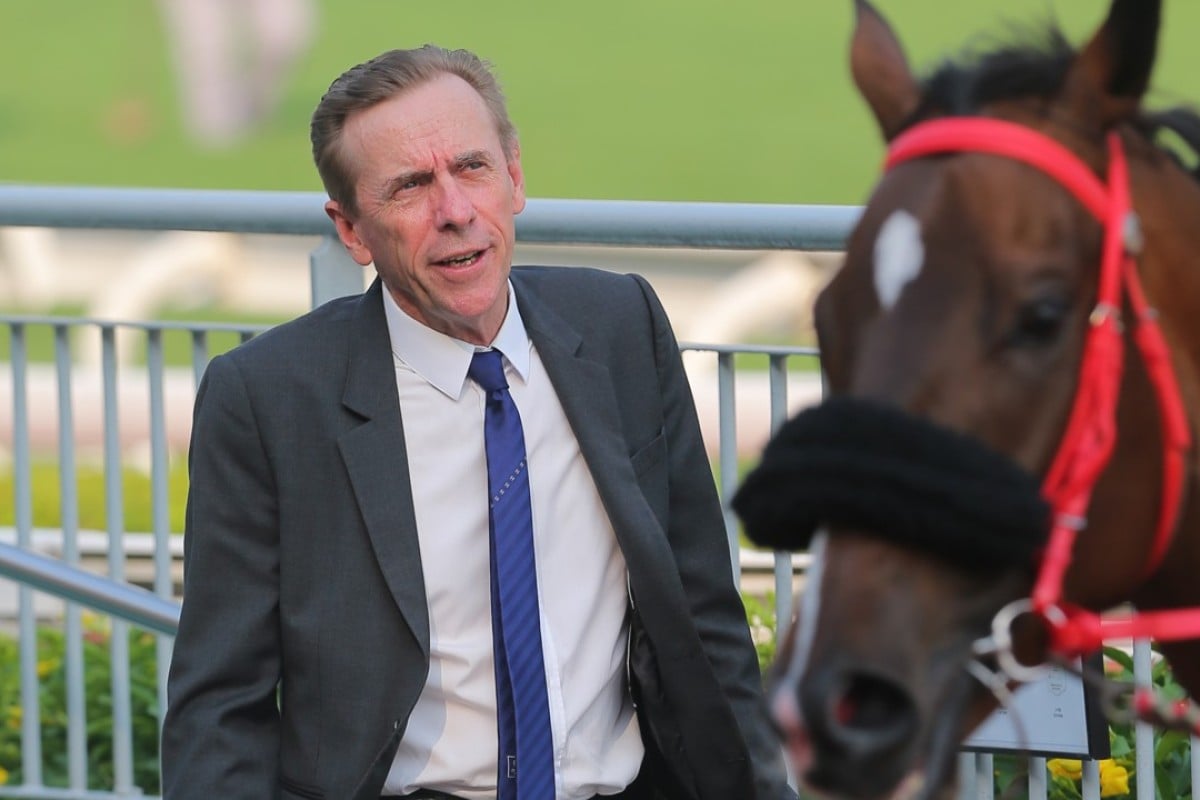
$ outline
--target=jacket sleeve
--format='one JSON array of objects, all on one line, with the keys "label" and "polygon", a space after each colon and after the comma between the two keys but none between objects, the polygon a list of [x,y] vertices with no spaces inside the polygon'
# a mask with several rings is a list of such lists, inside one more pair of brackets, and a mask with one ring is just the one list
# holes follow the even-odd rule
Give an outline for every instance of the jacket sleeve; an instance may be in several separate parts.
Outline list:
[{"label": "jacket sleeve", "polygon": [[700,430],[695,404],[676,340],[662,305],[644,278],[637,277],[652,313],[655,336],[655,352],[665,418],[664,430],[668,443],[670,494],[668,537],[703,650],[733,711],[750,757],[758,800],[780,800],[797,796],[787,785],[780,743],[768,720],[757,656],[733,571],[721,508]]},{"label": "jacket sleeve", "polygon": [[163,727],[162,758],[164,800],[255,799],[278,797],[279,716],[277,694],[281,671],[278,608],[279,538],[276,494],[272,474],[244,376],[228,354],[210,362],[197,394],[189,459],[190,486],[186,518],[183,606],[168,682],[169,705]]}]

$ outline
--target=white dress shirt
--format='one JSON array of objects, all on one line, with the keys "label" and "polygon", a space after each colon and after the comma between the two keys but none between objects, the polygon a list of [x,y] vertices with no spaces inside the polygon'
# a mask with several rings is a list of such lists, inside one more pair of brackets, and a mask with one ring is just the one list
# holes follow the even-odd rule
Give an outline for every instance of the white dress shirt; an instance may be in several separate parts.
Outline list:
[{"label": "white dress shirt", "polygon": [[[415,705],[385,785],[384,794],[407,794],[419,788],[436,789],[474,800],[496,797],[497,733],[491,614],[486,456],[484,446],[485,394],[466,374],[476,347],[425,327],[402,312],[385,287],[383,295],[394,360],[430,621],[430,670],[424,690]],[[505,373],[523,424],[529,469],[543,651],[554,745],[557,800],[579,800],[623,790],[637,775],[644,751],[625,680],[628,614],[626,566],[591,475],[541,361],[529,339],[510,284],[508,314],[492,346],[505,355]]]}]

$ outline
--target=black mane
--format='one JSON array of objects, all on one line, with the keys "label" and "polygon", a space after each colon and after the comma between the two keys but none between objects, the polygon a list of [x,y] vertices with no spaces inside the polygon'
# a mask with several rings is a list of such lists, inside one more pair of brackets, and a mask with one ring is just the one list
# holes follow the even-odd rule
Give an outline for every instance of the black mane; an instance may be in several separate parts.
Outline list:
[{"label": "black mane", "polygon": [[1037,99],[1048,101],[1058,94],[1076,52],[1056,25],[1050,25],[1026,35],[1027,42],[1000,45],[985,52],[970,51],[943,61],[922,83],[922,100],[913,117],[919,119],[934,114],[962,116],[977,114],[982,107],[997,102],[1014,99]]},{"label": "black mane", "polygon": [[[966,116],[978,114],[984,106],[1010,100],[1030,100],[1048,105],[1059,93],[1076,52],[1056,24],[1050,23],[1038,29],[1025,29],[1020,33],[1024,41],[1000,44],[984,51],[968,51],[943,61],[922,82],[922,98],[908,124],[934,116]],[[1193,108],[1181,106],[1160,111],[1143,111],[1134,122],[1135,126],[1194,177],[1200,181],[1200,114]]]}]

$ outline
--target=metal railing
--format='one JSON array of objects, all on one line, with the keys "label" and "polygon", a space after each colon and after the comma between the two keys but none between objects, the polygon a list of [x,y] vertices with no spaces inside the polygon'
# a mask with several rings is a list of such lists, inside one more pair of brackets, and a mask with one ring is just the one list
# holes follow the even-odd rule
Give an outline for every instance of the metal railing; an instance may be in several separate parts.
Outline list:
[{"label": "metal railing", "polygon": [[[11,393],[14,519],[13,544],[0,543],[0,574],[16,581],[15,620],[18,636],[19,711],[6,721],[21,731],[20,785],[0,784],[0,797],[88,800],[142,795],[138,770],[148,755],[134,751],[134,725],[161,724],[171,640],[176,616],[178,527],[171,522],[172,496],[172,416],[186,412],[211,353],[255,335],[261,327],[23,316],[0,317],[0,363],[0,396],[6,384]],[[0,186],[0,224],[60,228],[217,231],[321,236],[309,262],[313,304],[362,289],[362,268],[347,258],[322,210],[323,195],[308,193],[174,191]],[[840,250],[860,210],[854,207],[556,200],[531,200],[517,222],[518,242],[708,249]],[[759,410],[775,429],[788,416],[795,362],[816,357],[812,349],[684,344],[715,363],[719,441],[718,482],[724,498],[736,489],[738,476],[737,390],[751,378],[735,362],[745,353],[768,360]],[[97,777],[89,772],[84,663],[97,639],[103,639],[109,679],[111,777],[102,789],[87,789]],[[38,655],[39,629],[49,625],[61,630],[61,665],[56,665],[65,695],[62,743],[66,768],[47,783],[41,714],[47,668]],[[98,443],[103,517],[91,531],[80,521],[78,411],[82,402],[103,421]],[[34,483],[55,481],[59,493],[54,558],[34,552],[45,540],[35,536]],[[153,702],[132,690],[131,623],[153,638],[152,688]],[[129,524],[125,512],[126,478],[135,459],[149,474],[150,513],[143,529]],[[991,798],[992,755],[963,754],[963,797]],[[790,618],[794,575],[791,557],[781,553],[774,562],[775,619]],[[129,557],[123,545],[131,530],[151,542],[151,568],[137,579],[145,588],[130,586]],[[1154,797],[1153,734],[1147,727],[1138,740],[1138,794]],[[29,437],[38,424],[54,428],[53,473],[42,475]],[[1030,796],[1046,797],[1045,759],[1030,760]],[[138,338],[138,361],[128,366],[117,358],[119,338]],[[89,563],[79,544],[90,536],[106,543],[102,563]],[[82,368],[76,351],[83,345],[100,348],[99,367]],[[1095,764],[1085,766],[1084,791],[1089,800],[1100,797]],[[132,426],[144,431],[144,440],[134,454],[120,436]],[[730,512],[726,520],[732,557],[738,559],[737,523]],[[110,614],[112,621],[101,627],[85,618],[84,607]]]}]

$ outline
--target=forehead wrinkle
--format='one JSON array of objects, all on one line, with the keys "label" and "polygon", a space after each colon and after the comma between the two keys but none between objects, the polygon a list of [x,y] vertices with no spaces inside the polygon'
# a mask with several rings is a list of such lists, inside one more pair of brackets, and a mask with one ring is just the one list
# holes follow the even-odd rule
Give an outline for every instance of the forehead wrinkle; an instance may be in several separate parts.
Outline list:
[{"label": "forehead wrinkle", "polygon": [[[492,151],[492,142],[484,142],[482,148],[470,138],[475,135],[467,120],[477,112],[484,115],[493,131],[490,115],[475,106],[483,104],[471,87],[456,76],[443,75],[404,90],[376,104],[355,112],[347,119],[342,132],[343,153],[354,174],[361,175],[362,183],[371,182],[371,187],[363,187],[371,194],[381,194],[399,178],[428,175],[444,164],[452,164],[466,154]],[[414,100],[414,96],[427,94],[438,88],[444,96],[429,110],[422,103],[423,97]],[[396,113],[397,104],[408,104],[407,113]],[[374,166],[369,173],[361,169],[361,164],[373,162]],[[460,82],[471,94],[455,90]]]},{"label": "forehead wrinkle", "polygon": [[372,148],[380,139],[387,140],[387,132],[376,125],[369,125],[363,120],[378,107],[373,106],[361,110],[348,118],[343,128],[342,137],[342,154],[349,174],[353,176],[356,193],[364,197],[372,196],[377,199],[384,194],[384,188],[397,176],[381,174],[378,170],[364,170],[363,165],[369,161]]}]

